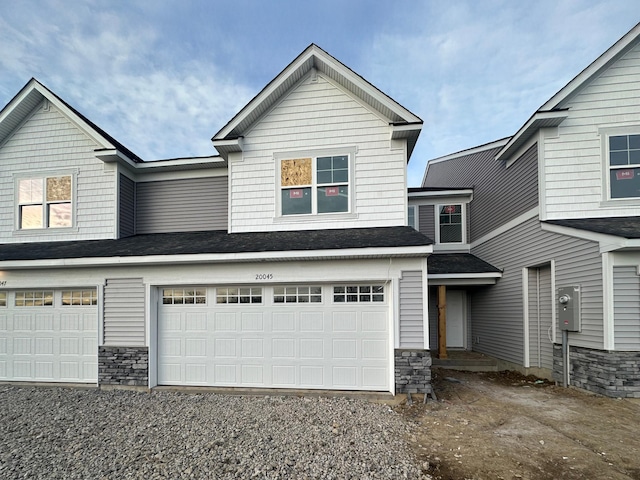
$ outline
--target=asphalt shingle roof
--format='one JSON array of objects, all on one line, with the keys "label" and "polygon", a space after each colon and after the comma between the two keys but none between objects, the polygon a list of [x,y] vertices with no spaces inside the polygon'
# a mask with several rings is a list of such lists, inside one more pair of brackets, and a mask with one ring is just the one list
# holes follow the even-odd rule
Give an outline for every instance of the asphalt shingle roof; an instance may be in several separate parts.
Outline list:
[{"label": "asphalt shingle roof", "polygon": [[588,231],[617,236],[630,239],[636,239],[640,238],[640,217],[608,217],[606,218],[565,219],[563,220],[547,220],[545,223]]},{"label": "asphalt shingle roof", "polygon": [[501,270],[488,263],[472,254],[464,253],[448,253],[444,254],[433,254],[428,257],[427,266],[429,274],[464,274],[487,273],[501,273]]},{"label": "asphalt shingle roof", "polygon": [[117,239],[10,244],[0,245],[0,261],[8,261],[106,257],[118,257],[160,255],[225,254],[255,252],[273,252],[350,249],[365,248],[422,246],[433,244],[432,240],[409,226],[298,231],[237,233],[229,234],[225,231],[211,231],[151,234],[139,235]]}]

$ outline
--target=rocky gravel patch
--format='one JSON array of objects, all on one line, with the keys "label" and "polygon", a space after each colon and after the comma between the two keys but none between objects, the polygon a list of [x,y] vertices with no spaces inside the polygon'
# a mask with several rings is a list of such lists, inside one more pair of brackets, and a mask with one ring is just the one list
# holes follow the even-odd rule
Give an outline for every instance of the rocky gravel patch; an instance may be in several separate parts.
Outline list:
[{"label": "rocky gravel patch", "polygon": [[410,429],[400,415],[386,406],[361,400],[341,398],[219,395],[211,393],[193,394],[166,392],[149,393],[115,390],[0,386],[0,478],[97,479],[213,478],[218,479],[254,478],[259,479],[425,479],[405,440]]}]

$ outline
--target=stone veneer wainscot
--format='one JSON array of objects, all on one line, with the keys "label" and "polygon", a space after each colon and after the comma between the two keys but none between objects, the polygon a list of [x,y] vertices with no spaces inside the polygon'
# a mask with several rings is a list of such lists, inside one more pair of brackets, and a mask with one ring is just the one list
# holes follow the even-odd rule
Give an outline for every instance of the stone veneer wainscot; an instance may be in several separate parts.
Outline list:
[{"label": "stone veneer wainscot", "polygon": [[149,362],[148,347],[124,347],[103,346],[99,347],[98,372],[98,384],[103,385],[140,386],[148,386],[149,366]]}]

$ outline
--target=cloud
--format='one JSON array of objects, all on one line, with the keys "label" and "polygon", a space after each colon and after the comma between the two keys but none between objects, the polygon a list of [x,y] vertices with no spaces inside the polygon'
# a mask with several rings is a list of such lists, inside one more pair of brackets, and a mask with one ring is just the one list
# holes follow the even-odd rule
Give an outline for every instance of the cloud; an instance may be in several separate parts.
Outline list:
[{"label": "cloud", "polygon": [[[145,12],[113,10],[91,1],[73,3],[72,9],[67,2],[42,5],[43,11],[27,22],[27,11],[35,6],[25,3],[22,10],[17,6],[0,21],[0,70],[8,72],[21,85],[34,76],[125,145],[147,160],[153,159],[216,154],[209,140],[255,93],[255,89],[244,84],[210,56],[195,57],[186,55],[183,48],[189,48],[188,43],[169,42],[163,36],[158,24],[145,23]],[[17,91],[3,92],[10,99]],[[3,81],[3,85],[16,83]]]}]

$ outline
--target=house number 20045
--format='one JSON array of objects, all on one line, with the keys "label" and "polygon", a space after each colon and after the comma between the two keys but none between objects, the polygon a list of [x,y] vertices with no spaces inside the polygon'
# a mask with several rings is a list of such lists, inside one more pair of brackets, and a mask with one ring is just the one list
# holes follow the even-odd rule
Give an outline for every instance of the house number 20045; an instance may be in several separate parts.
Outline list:
[{"label": "house number 20045", "polygon": [[255,279],[258,280],[268,280],[273,279],[273,274],[271,273],[259,273],[261,274],[256,274]]}]

